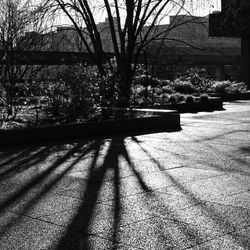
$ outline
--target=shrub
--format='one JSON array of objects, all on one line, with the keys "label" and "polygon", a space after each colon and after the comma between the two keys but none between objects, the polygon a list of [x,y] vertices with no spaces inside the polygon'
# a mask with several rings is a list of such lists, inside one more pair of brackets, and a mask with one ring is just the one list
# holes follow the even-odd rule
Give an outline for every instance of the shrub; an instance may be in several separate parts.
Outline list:
[{"label": "shrub", "polygon": [[52,81],[43,82],[41,83],[41,87],[42,95],[46,97],[48,105],[49,105],[49,111],[51,112],[52,116],[58,116],[62,114],[62,109],[66,107],[67,101],[69,97],[68,94],[68,90],[65,82],[61,80],[57,81],[50,82]]},{"label": "shrub", "polygon": [[167,94],[163,94],[162,93],[161,98],[160,100],[162,105],[167,104],[169,100],[169,95]]},{"label": "shrub", "polygon": [[231,86],[229,85],[231,84],[230,81],[215,81],[211,88],[214,92],[219,94],[223,94],[227,93],[226,89]]},{"label": "shrub", "polygon": [[186,96],[186,100],[185,98],[186,103],[194,103],[194,97],[190,95]]},{"label": "shrub", "polygon": [[214,80],[212,76],[207,70],[196,67],[195,68],[191,68],[187,70],[184,74],[181,75],[181,79],[183,80],[190,81],[190,82],[194,87],[196,90],[196,92],[207,92],[211,86]]},{"label": "shrub", "polygon": [[166,87],[169,86],[170,88],[171,82],[170,80],[161,80],[160,82],[161,86],[165,87],[164,86]]},{"label": "shrub", "polygon": [[229,93],[234,94],[243,93],[247,91],[247,85],[245,83],[241,82],[237,83],[238,82],[232,82],[230,86],[229,86],[225,89],[227,93],[231,94]]},{"label": "shrub", "polygon": [[172,94],[174,92],[173,88],[172,88],[169,86],[163,86],[162,88],[162,92],[168,94]]},{"label": "shrub", "polygon": [[168,101],[171,103],[176,103],[177,100],[176,99],[175,95],[171,94],[173,95],[170,95]]},{"label": "shrub", "polygon": [[178,79],[174,81],[173,85],[173,89],[177,92],[184,94],[189,94],[197,92],[197,91],[193,85],[192,86],[191,82],[187,81],[183,81],[179,79]]},{"label": "shrub", "polygon": [[1,82],[0,85],[0,106],[4,106],[6,103],[6,92],[4,88],[4,87],[1,86]]},{"label": "shrub", "polygon": [[218,81],[214,82],[214,83],[211,88],[212,91],[219,94],[235,94],[242,93],[246,92],[247,88],[247,85],[245,83],[241,82],[232,82],[228,80],[229,81]]},{"label": "shrub", "polygon": [[155,87],[153,90],[154,94],[157,95],[161,95],[163,93],[163,89],[159,87]]},{"label": "shrub", "polygon": [[147,75],[141,74],[143,75],[138,75],[134,77],[133,81],[133,85],[141,85],[145,87],[151,86],[153,88],[157,87],[161,87],[164,83],[163,81],[157,78],[150,76],[152,75]]},{"label": "shrub", "polygon": [[185,98],[184,95],[177,93],[174,94],[176,101],[176,102],[180,102],[184,101]]},{"label": "shrub", "polygon": [[94,66],[87,66],[79,64],[67,67],[58,76],[60,80],[53,82],[46,82],[42,84],[42,95],[48,99],[49,109],[53,117],[58,117],[61,121],[72,122],[92,119],[98,112],[100,106],[112,106],[116,103],[118,94],[118,82],[111,74],[104,77],[100,76],[96,67]]},{"label": "shrub", "polygon": [[200,96],[200,101],[203,102],[207,102],[209,98],[208,95],[204,94]]},{"label": "shrub", "polygon": [[135,77],[134,77],[133,81],[133,85],[140,85],[144,87],[146,87],[150,85],[151,85],[151,78],[152,80],[151,76],[145,75],[140,75]]}]

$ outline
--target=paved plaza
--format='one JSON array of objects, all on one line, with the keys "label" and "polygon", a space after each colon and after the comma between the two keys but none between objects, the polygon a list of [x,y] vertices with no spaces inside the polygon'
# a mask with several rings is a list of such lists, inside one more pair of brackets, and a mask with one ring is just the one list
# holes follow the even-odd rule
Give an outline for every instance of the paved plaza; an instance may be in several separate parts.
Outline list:
[{"label": "paved plaza", "polygon": [[69,142],[47,143],[48,144],[0,148],[0,250],[73,249],[77,250],[108,249],[126,250],[135,249],[163,250],[172,249],[250,249],[250,101],[239,101],[224,104],[225,111],[207,112],[181,115],[181,131],[125,136],[115,136],[108,138],[92,138]]}]

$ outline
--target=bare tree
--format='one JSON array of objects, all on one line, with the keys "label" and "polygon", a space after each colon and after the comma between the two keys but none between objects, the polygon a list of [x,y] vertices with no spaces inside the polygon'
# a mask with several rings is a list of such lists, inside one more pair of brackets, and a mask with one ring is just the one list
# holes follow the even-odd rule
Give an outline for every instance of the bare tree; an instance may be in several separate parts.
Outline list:
[{"label": "bare tree", "polygon": [[[103,63],[105,59],[105,52],[103,47],[103,43],[101,31],[98,26],[96,16],[103,12],[107,16],[108,28],[110,31],[111,41],[117,64],[117,69],[116,74],[119,79],[119,97],[125,97],[128,101],[130,97],[130,90],[133,77],[139,57],[147,45],[152,41],[158,39],[165,39],[168,33],[177,26],[181,25],[181,23],[177,23],[165,27],[167,29],[157,30],[158,25],[164,22],[167,16],[172,13],[177,14],[183,12],[188,13],[186,8],[187,4],[192,4],[193,0],[114,0],[110,1],[106,0],[81,0],[77,1],[73,0],[48,0],[47,2],[52,10],[62,12],[67,16],[74,26],[78,33],[87,51],[91,56],[94,62],[97,66],[101,74],[105,74]],[[89,42],[91,40],[91,46]]]},{"label": "bare tree", "polygon": [[26,0],[22,1],[16,0],[2,0],[0,7],[0,83],[1,87],[5,94],[1,96],[8,106],[8,113],[12,116],[14,92],[18,80],[23,78],[26,73],[32,74],[37,72],[39,68],[31,65],[21,65],[18,61],[18,55],[21,56],[23,51],[32,50],[36,50],[43,47],[46,42],[46,36],[43,35],[41,31],[45,29],[45,16],[41,5],[37,4],[34,5],[32,0]]}]

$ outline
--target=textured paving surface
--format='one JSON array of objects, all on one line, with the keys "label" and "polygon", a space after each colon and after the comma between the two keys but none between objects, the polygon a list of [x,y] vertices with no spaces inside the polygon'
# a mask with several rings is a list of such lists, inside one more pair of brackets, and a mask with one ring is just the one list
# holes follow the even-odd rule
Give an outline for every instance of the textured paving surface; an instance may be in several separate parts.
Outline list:
[{"label": "textured paving surface", "polygon": [[224,111],[209,113],[185,114],[181,116],[182,130],[178,132],[158,133],[133,136],[118,136],[107,139],[97,139],[81,140],[77,142],[27,146],[13,148],[0,148],[0,250],[28,249],[99,249],[215,249],[250,249],[250,102],[243,101],[235,103],[227,103]]}]

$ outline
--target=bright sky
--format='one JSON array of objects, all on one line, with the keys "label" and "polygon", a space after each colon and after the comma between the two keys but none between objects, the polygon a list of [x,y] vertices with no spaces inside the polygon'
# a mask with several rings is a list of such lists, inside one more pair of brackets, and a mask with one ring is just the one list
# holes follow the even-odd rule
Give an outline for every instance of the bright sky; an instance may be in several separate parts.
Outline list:
[{"label": "bright sky", "polygon": [[[205,16],[215,11],[220,11],[221,9],[221,0],[185,0],[191,2],[194,4],[188,4],[188,10],[192,15],[199,16]],[[61,25],[71,25],[71,23],[67,18],[65,15],[60,15],[57,20],[57,23]],[[97,12],[94,16],[97,22],[103,22],[107,16],[105,13]],[[165,18],[163,22],[163,23],[167,23],[169,19],[170,18]],[[177,13],[172,12],[168,15],[174,15]],[[181,12],[180,14],[186,14],[185,12]]]},{"label": "bright sky", "polygon": [[[221,9],[221,0],[206,0],[206,1],[200,4],[194,4],[192,9],[191,10],[192,14],[199,16],[205,16],[215,11],[220,11]],[[202,2],[202,0],[195,0],[195,2]]]}]

